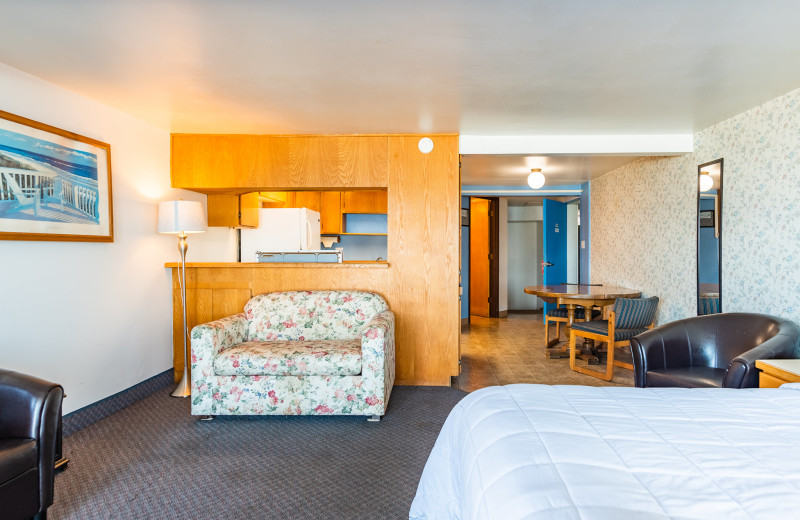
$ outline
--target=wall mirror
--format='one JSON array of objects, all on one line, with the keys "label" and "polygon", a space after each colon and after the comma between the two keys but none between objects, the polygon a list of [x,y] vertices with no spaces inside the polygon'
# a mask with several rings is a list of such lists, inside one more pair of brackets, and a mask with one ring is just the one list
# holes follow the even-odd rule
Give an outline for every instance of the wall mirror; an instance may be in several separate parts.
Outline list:
[{"label": "wall mirror", "polygon": [[721,299],[721,252],[722,230],[723,159],[718,159],[698,166],[697,248],[697,293],[698,315],[714,314],[722,312]]}]

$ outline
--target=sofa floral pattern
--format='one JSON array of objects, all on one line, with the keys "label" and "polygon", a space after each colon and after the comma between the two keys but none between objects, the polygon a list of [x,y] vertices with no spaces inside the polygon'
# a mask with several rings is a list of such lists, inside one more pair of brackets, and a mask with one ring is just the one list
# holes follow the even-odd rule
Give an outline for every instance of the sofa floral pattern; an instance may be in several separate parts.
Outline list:
[{"label": "sofa floral pattern", "polygon": [[346,341],[324,340],[306,341],[302,340],[290,341],[248,341],[225,350],[216,356],[214,363],[214,373],[220,375],[359,375],[361,371],[361,341],[357,339]]},{"label": "sofa floral pattern", "polygon": [[[380,296],[364,291],[307,291],[270,293],[253,297],[244,308],[246,312],[194,327],[191,336],[192,415],[232,415],[236,414],[309,415],[384,415],[395,377],[394,315]],[[265,346],[286,342],[274,352],[290,353],[279,362],[269,363],[261,374],[255,373],[257,364],[271,357],[264,353]],[[333,371],[319,361],[327,356],[342,356],[343,366],[339,374],[309,375],[322,371]],[[360,374],[342,375],[353,368],[356,344],[360,344]],[[317,357],[318,364],[306,362],[304,370],[296,364],[299,359],[310,356]],[[309,349],[296,357],[291,353],[302,347]],[[331,349],[323,356],[326,341]],[[256,352],[255,358],[249,359],[247,353]],[[294,368],[288,368],[294,358]]]}]

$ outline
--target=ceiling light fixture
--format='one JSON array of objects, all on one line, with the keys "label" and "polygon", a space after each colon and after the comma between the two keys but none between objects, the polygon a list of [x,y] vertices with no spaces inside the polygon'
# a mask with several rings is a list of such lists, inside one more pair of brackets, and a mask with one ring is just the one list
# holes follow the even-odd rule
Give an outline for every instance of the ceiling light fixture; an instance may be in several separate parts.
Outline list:
[{"label": "ceiling light fixture", "polygon": [[431,152],[434,148],[434,144],[431,139],[427,137],[422,137],[418,143],[418,147],[421,153],[426,154]]},{"label": "ceiling light fixture", "polygon": [[700,173],[699,180],[699,188],[701,192],[706,192],[713,188],[714,183],[713,179],[708,172],[705,171]]},{"label": "ceiling light fixture", "polygon": [[545,177],[541,172],[541,168],[530,169],[532,170],[528,177],[527,180],[528,185],[533,189],[538,189],[544,186],[545,182]]}]

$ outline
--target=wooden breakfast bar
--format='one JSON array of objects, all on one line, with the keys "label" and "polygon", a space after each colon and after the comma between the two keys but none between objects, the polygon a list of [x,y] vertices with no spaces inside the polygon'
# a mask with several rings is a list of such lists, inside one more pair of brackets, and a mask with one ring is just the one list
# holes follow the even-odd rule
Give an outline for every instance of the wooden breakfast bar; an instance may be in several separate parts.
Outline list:
[{"label": "wooden breakfast bar", "polygon": [[[245,304],[252,296],[266,292],[301,290],[363,290],[378,293],[392,306],[392,299],[387,290],[389,262],[307,263],[260,263],[223,262],[219,263],[186,263],[187,322],[189,331],[197,325],[242,312]],[[184,363],[182,336],[182,313],[179,282],[180,263],[168,263],[164,266],[172,269],[173,303],[173,361],[176,380],[180,379]]]}]

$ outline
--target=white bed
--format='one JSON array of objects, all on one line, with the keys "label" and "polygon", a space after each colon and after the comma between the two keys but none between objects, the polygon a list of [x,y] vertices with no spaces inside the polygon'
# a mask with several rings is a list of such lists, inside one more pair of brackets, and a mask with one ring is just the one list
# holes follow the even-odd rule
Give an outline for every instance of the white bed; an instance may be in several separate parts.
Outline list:
[{"label": "white bed", "polygon": [[513,385],[486,388],[468,395],[453,409],[442,429],[426,465],[410,513],[410,519],[584,519],[768,519],[772,520],[800,518],[800,383],[772,389],[599,388],[576,386]]}]

